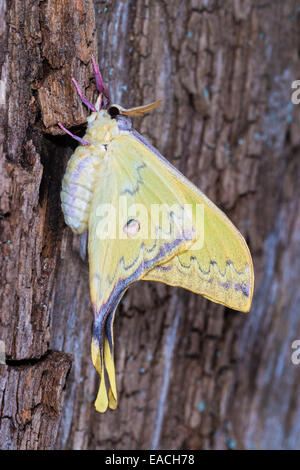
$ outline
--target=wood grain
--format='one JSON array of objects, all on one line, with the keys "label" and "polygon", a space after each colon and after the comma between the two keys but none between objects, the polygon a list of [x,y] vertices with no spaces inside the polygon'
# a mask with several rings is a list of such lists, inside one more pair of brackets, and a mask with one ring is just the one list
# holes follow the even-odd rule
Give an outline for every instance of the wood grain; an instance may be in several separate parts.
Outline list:
[{"label": "wood grain", "polygon": [[[291,342],[300,338],[299,301],[299,191],[300,107],[290,105],[291,82],[299,78],[299,14],[296,1],[231,0],[224,3],[218,0],[174,2],[140,0],[106,1],[94,0],[23,2],[12,0],[7,6],[0,24],[3,46],[0,61],[6,100],[1,105],[1,253],[2,257],[0,337],[5,343],[8,360],[16,361],[1,374],[1,406],[0,444],[1,448],[114,449],[164,448],[169,449],[300,448],[299,393],[299,369],[291,361]],[[70,82],[73,75],[91,100],[96,93],[89,56],[96,55],[114,101],[125,107],[141,105],[161,97],[165,100],[156,111],[134,121],[134,127],[228,214],[246,238],[253,256],[256,281],[253,307],[247,316],[230,310],[181,289],[143,281],[128,290],[118,309],[115,328],[117,381],[120,403],[117,411],[99,415],[93,408],[98,382],[90,360],[91,321],[87,261],[80,258],[80,240],[64,225],[59,200],[60,185],[66,162],[76,145],[55,126],[58,119],[81,135],[87,114]],[[34,391],[48,365],[55,388],[43,382],[45,394]],[[8,431],[8,422],[14,422],[14,433]],[[18,384],[25,393],[16,394]]]}]

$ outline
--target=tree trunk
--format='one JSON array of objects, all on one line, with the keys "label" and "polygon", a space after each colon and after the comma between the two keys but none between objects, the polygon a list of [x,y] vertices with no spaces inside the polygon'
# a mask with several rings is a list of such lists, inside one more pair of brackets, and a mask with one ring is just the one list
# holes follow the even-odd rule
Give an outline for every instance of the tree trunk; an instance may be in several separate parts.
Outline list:
[{"label": "tree trunk", "polygon": [[[1,414],[0,445],[1,449],[152,449],[300,448],[299,367],[291,361],[292,341],[300,339],[299,282],[299,190],[300,108],[291,104],[291,83],[299,78],[299,9],[295,0],[265,2],[261,0],[150,1],[50,0],[31,2],[1,0],[0,108],[1,114],[1,302],[0,345],[5,345],[6,364],[0,365]],[[119,395],[119,409],[100,415],[94,409],[98,380],[90,358],[92,316],[88,283],[88,263],[80,255],[81,240],[63,222],[59,193],[65,166],[76,145],[55,125],[59,121],[82,132],[88,112],[77,97],[70,78],[75,77],[90,100],[96,97],[90,55],[98,56],[101,70],[115,101],[125,107],[165,99],[161,107],[143,118],[134,118],[134,126],[227,214],[246,237],[253,256],[256,281],[253,305],[248,315],[235,312],[182,289],[168,287],[160,283],[140,282],[130,288],[119,306],[115,323],[117,384]]]}]

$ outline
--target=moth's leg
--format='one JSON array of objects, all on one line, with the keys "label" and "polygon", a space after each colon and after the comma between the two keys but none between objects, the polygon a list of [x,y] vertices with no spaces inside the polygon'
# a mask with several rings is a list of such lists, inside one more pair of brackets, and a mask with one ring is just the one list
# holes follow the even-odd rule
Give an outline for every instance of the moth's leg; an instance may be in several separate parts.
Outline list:
[{"label": "moth's leg", "polygon": [[103,93],[107,100],[108,101],[107,106],[109,106],[111,102],[111,99],[110,94],[108,89],[104,83],[99,67],[99,66],[96,62],[93,56],[92,57],[92,62],[95,76],[96,84],[98,90],[101,95]]},{"label": "moth's leg", "polygon": [[73,77],[72,80],[76,88],[77,92],[80,97],[82,101],[91,111],[96,112],[97,112],[97,110],[95,106],[89,101],[84,96],[77,82]]},{"label": "moth's leg", "polygon": [[66,133],[79,142],[83,145],[89,146],[91,144],[78,136],[72,133],[67,129],[63,126],[61,122],[58,122],[58,126]]}]

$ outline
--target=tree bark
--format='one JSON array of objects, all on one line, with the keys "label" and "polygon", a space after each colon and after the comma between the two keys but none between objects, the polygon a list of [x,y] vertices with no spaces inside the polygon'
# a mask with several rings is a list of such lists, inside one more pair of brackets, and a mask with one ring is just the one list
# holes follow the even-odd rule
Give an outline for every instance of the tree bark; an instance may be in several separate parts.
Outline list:
[{"label": "tree bark", "polygon": [[[30,2],[1,0],[0,4],[1,136],[1,307],[0,340],[5,344],[6,364],[0,365],[0,447],[4,449],[209,449],[296,448],[300,446],[299,367],[291,362],[292,342],[300,338],[299,295],[299,190],[300,108],[291,104],[291,83],[299,78],[299,11],[296,0],[266,2],[262,0],[149,1],[49,0]],[[77,96],[70,78],[75,77],[89,99],[96,98],[90,55],[99,57],[100,68],[116,102],[128,107],[164,98],[162,106],[143,118],[134,118],[134,127],[218,205],[222,208],[245,236],[253,256],[256,281],[253,305],[248,315],[235,312],[182,289],[141,281],[130,288],[118,308],[115,324],[115,356],[120,407],[101,416],[94,409],[98,380],[90,359],[92,313],[89,296],[87,259],[82,260],[82,240],[64,225],[59,194],[65,166],[76,145],[56,125],[58,121],[82,134],[88,113]]]}]

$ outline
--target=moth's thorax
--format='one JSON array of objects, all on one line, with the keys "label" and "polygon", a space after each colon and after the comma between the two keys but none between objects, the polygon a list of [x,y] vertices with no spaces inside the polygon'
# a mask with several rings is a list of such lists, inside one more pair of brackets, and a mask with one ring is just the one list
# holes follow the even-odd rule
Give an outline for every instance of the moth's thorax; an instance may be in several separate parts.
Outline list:
[{"label": "moth's thorax", "polygon": [[[101,164],[107,153],[110,142],[125,132],[131,129],[131,119],[125,116],[118,116],[113,119],[105,109],[99,112],[94,112],[89,116],[87,130],[84,139],[90,143],[90,146],[79,145],[69,160],[63,180],[61,195],[62,207],[66,224],[70,226],[72,230],[78,233],[82,233],[88,226],[89,213],[96,179],[99,178],[99,171]],[[107,185],[107,182],[102,183]]]},{"label": "moth's thorax", "polygon": [[112,140],[120,135],[118,121],[110,116],[106,110],[102,110],[99,112],[95,112],[91,114],[88,118],[88,124],[86,133],[84,138],[91,144],[90,147],[96,146],[99,144],[105,145],[109,144]]},{"label": "moth's thorax", "polygon": [[106,110],[91,115],[88,119],[88,125],[86,133],[84,137],[90,144],[89,146],[79,145],[69,160],[62,183],[61,198],[63,211],[66,224],[70,226],[72,230],[78,233],[82,233],[87,227],[91,202],[93,195],[95,182],[98,175],[101,163],[107,152],[107,146],[111,140],[119,135],[118,126],[117,122],[110,117]]}]

